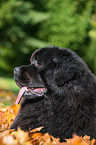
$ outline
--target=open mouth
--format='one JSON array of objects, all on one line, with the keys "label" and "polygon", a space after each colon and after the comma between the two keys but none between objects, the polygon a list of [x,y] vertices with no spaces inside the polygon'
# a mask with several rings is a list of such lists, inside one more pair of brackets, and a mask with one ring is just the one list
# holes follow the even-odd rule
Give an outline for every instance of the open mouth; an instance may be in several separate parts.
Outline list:
[{"label": "open mouth", "polygon": [[[43,88],[40,87],[36,88],[38,87],[33,88],[35,87],[24,87],[21,83],[17,82],[16,82],[21,89],[20,90],[16,100],[16,104],[20,104],[19,103],[24,95],[26,98],[26,96],[30,96],[34,95],[40,97],[46,93],[47,91],[47,89],[42,87]],[[31,98],[32,98],[32,97],[31,96]]]}]

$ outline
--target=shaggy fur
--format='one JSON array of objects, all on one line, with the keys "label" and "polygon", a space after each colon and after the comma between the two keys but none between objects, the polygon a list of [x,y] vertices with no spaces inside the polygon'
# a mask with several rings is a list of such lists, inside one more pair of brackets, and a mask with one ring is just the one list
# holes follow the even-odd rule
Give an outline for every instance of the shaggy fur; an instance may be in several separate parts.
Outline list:
[{"label": "shaggy fur", "polygon": [[14,74],[15,80],[20,87],[26,86],[31,87],[37,88],[43,87],[48,90],[43,94],[38,96],[38,93],[34,93],[31,95],[27,95],[26,92],[22,99],[21,106],[19,112],[14,121],[10,129],[15,129],[19,126],[24,130],[36,128],[40,126],[44,126],[44,129],[42,129],[42,133],[47,132],[55,137],[59,137],[63,141],[67,138],[71,138],[73,133],[75,133],[80,136],[83,135],[88,135],[92,137],[96,138],[96,79],[95,77],[88,68],[86,64],[82,60],[80,57],[70,50],[65,48],[51,47],[47,47],[38,50],[34,52],[31,58],[31,65],[25,65],[15,68]]}]

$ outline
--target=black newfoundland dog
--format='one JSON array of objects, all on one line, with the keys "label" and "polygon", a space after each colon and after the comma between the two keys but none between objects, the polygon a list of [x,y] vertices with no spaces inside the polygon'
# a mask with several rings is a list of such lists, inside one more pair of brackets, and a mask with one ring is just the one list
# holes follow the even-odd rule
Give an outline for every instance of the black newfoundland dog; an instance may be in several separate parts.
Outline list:
[{"label": "black newfoundland dog", "polygon": [[47,132],[55,137],[59,137],[63,141],[67,138],[71,138],[73,133],[75,133],[80,136],[87,135],[91,136],[91,138],[96,138],[96,80],[95,76],[94,76],[80,57],[70,50],[65,48],[53,47],[45,47],[34,52],[31,58],[31,64],[18,67],[14,68],[14,77],[17,84],[21,89],[21,93],[22,95],[18,98],[16,103],[18,103],[23,96],[20,109],[10,129],[17,129],[18,125],[22,129],[26,131],[30,129],[37,128],[37,127],[44,126],[44,127],[41,131],[42,133]]}]

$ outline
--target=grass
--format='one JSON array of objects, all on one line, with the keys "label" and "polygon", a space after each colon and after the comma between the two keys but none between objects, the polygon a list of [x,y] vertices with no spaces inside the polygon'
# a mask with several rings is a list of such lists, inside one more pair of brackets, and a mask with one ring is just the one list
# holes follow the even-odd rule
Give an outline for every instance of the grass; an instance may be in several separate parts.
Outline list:
[{"label": "grass", "polygon": [[14,80],[14,78],[2,77],[0,77],[0,89],[5,90],[11,91],[16,94],[18,94],[19,90],[20,90],[18,86],[16,84]]}]

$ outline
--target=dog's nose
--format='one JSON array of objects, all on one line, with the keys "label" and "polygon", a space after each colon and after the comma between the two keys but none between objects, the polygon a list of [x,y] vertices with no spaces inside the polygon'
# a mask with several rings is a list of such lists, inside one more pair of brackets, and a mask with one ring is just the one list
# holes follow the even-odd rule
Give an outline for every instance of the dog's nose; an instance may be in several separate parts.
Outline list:
[{"label": "dog's nose", "polygon": [[20,71],[19,67],[15,67],[14,70],[14,72],[19,72]]}]

